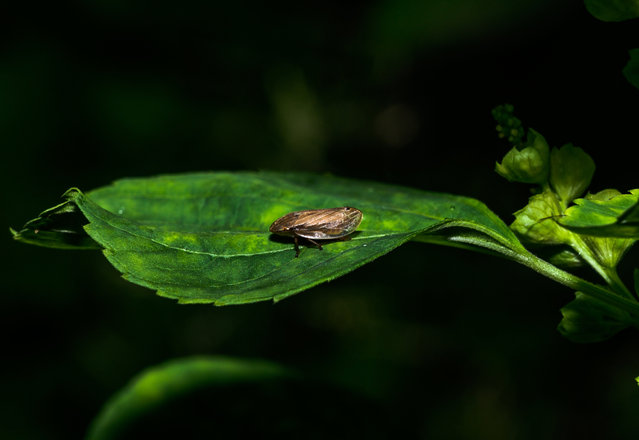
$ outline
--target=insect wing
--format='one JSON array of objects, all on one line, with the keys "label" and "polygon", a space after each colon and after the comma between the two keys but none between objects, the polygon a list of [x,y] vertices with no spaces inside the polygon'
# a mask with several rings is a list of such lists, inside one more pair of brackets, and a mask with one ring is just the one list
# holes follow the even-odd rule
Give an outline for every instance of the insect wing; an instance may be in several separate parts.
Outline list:
[{"label": "insect wing", "polygon": [[362,217],[362,212],[354,208],[346,207],[342,208],[336,208],[317,210],[303,211],[299,212],[294,225],[289,229],[296,234],[304,238],[319,239],[329,239],[340,238],[348,235],[354,231],[360,224]]}]

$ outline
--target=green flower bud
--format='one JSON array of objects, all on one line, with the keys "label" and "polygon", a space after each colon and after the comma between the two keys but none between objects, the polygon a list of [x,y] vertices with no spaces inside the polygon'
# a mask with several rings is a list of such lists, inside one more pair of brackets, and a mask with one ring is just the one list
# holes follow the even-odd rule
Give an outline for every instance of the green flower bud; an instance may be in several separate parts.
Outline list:
[{"label": "green flower bud", "polygon": [[529,129],[526,145],[523,149],[519,150],[515,147],[510,150],[504,157],[501,163],[496,163],[496,172],[506,179],[510,181],[533,184],[542,184],[546,182],[548,178],[549,166],[549,148],[547,143],[543,136],[534,130]]},{"label": "green flower bud", "polygon": [[593,159],[579,147],[576,147],[571,144],[567,144],[559,149],[553,148],[550,154],[550,183],[553,189],[564,203],[565,206],[584,192],[589,185],[595,170],[595,165]]},{"label": "green flower bud", "polygon": [[518,148],[518,149],[522,147],[523,143],[522,139],[523,139],[525,133],[521,121],[514,116],[514,107],[508,103],[497,107],[492,110],[493,117],[497,123],[496,129],[499,137],[507,139],[510,144]]}]

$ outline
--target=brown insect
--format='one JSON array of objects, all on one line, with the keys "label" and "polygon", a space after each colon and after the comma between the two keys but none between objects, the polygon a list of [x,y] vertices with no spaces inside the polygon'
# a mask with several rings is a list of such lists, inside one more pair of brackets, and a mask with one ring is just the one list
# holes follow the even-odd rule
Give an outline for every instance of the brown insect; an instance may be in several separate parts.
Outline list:
[{"label": "brown insect", "polygon": [[294,238],[296,258],[299,256],[299,239],[303,238],[322,250],[322,246],[314,240],[347,239],[346,237],[357,229],[362,219],[362,212],[356,208],[350,207],[340,207],[336,208],[298,211],[287,214],[273,222],[269,229],[271,233],[284,236],[290,236]]}]

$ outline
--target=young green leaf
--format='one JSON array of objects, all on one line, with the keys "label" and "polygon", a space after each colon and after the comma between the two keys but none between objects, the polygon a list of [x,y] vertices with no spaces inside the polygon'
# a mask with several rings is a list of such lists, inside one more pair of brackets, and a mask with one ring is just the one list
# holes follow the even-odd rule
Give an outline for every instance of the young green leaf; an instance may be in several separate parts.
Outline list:
[{"label": "young green leaf", "polygon": [[573,200],[578,197],[587,189],[589,185],[595,170],[595,165],[593,159],[579,147],[576,147],[571,144],[567,144],[558,149],[554,147],[550,154],[550,177],[549,181],[554,191],[566,207]]},{"label": "young green leaf", "polygon": [[[137,179],[124,179],[85,194],[77,190],[68,191],[69,203],[76,205],[86,218],[85,230],[103,249],[104,255],[129,281],[158,291],[160,295],[176,299],[184,303],[240,304],[266,300],[279,300],[349,272],[414,238],[424,241],[427,234],[436,234],[438,243],[462,246],[479,246],[502,254],[527,253],[512,231],[483,204],[473,199],[452,195],[426,192],[375,183],[306,174],[252,173],[200,173]],[[354,206],[363,212],[362,223],[350,240],[325,244],[322,251],[312,247],[304,248],[296,259],[292,240],[271,235],[268,228],[274,220],[289,212],[307,209],[331,208],[339,206]],[[476,231],[473,238],[443,232],[452,229]],[[28,235],[28,227],[17,238]]]},{"label": "young green leaf", "polygon": [[558,223],[565,228],[578,233],[604,237],[639,238],[639,189],[632,189],[627,195],[615,190],[606,190],[574,201],[575,205],[567,209],[564,216],[557,219]]},{"label": "young green leaf", "polygon": [[529,198],[529,203],[523,208],[515,213],[515,219],[510,227],[514,231],[525,241],[537,244],[557,245],[558,244],[571,244],[571,239],[570,232],[557,226],[554,220],[557,216],[561,215],[561,209],[560,202],[555,193],[546,188],[543,192],[534,195]]},{"label": "young green leaf", "polygon": [[[573,232],[578,232],[581,240],[586,246],[594,258],[603,268],[614,269],[627,251],[637,239],[632,237],[633,225],[624,223],[618,219],[624,216],[627,209],[622,208],[630,203],[637,203],[635,194],[621,195],[617,190],[605,190],[595,194],[588,194],[580,205],[569,208],[566,212],[566,219],[573,217],[573,221],[594,223],[606,220],[606,216],[615,211],[621,209],[621,213],[615,223],[602,228],[611,235],[605,236],[589,234],[590,228],[577,229],[573,228]],[[618,234],[630,234],[630,238],[620,238]],[[577,213],[571,215],[571,210]],[[634,234],[637,234],[636,224]]]},{"label": "young green leaf", "polygon": [[632,325],[633,321],[627,312],[615,307],[597,300],[580,292],[576,292],[575,299],[562,308],[561,311],[563,318],[558,326],[558,331],[567,338],[575,342],[580,342],[584,343],[601,341],[609,338],[630,325]]}]

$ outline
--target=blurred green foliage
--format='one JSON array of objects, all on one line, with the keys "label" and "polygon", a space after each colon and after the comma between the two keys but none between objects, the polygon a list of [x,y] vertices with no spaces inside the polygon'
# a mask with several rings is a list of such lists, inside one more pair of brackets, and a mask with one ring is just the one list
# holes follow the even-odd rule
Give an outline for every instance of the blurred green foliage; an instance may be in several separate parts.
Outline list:
[{"label": "blurred green foliage", "polygon": [[629,58],[630,58],[623,71],[624,75],[630,83],[638,89],[639,89],[639,48],[629,50]]},{"label": "blurred green foliage", "polygon": [[[392,420],[383,416],[379,406],[354,393],[313,380],[306,380],[300,374],[269,362],[213,356],[199,356],[175,359],[158,366],[152,366],[138,375],[106,404],[92,425],[87,439],[98,440],[150,437],[209,438],[225,437],[266,438],[348,439],[361,437],[385,439],[403,432],[401,426],[392,427]],[[370,423],[370,418],[375,418],[375,423]],[[359,411],[350,411],[355,406]]]},{"label": "blurred green foliage", "polygon": [[595,17],[603,21],[621,21],[631,19],[639,18],[639,0],[585,0],[585,5],[588,11]]},{"label": "blurred green foliage", "polygon": [[[592,183],[594,189],[636,187],[636,162],[622,159],[636,148],[637,92],[621,74],[631,48],[637,47],[635,22],[608,24],[593,19],[579,1],[537,2],[447,2],[251,3],[157,2],[153,4],[97,1],[4,5],[0,60],[0,137],[3,147],[1,224],[18,227],[74,184],[93,189],[119,177],[199,170],[266,169],[327,172],[477,197],[508,221],[527,196],[525,189],[507,185],[491,170],[506,148],[495,139],[490,109],[500,102],[515,103],[521,118],[560,143],[569,139],[590,152],[600,169]],[[2,329],[5,338],[0,438],[64,439],[81,437],[105,401],[141,370],[174,357],[207,354],[267,358],[341,385],[376,401],[416,437],[453,438],[637,438],[639,399],[632,380],[639,369],[636,334],[624,333],[603,344],[581,346],[564,340],[555,330],[559,309],[572,293],[512,263],[452,249],[411,244],[346,277],[282,304],[218,309],[205,306],[179,306],[123,281],[99,254],[39,250],[12,242],[8,229],[4,243]]]}]

